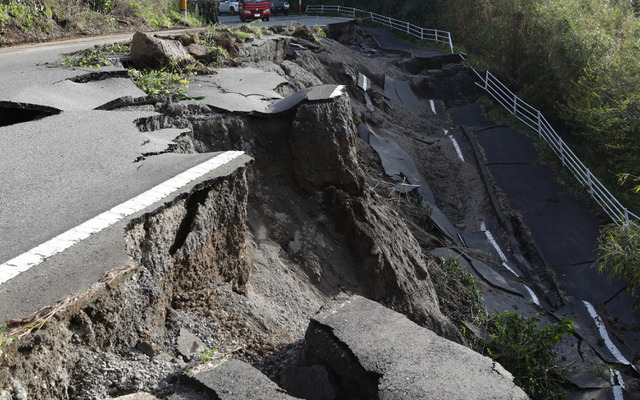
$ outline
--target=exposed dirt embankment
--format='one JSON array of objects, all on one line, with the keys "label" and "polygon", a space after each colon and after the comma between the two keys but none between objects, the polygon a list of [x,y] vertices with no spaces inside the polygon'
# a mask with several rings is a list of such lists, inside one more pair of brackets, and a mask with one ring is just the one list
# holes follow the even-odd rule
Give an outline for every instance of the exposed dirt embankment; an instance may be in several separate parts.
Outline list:
[{"label": "exposed dirt embankment", "polygon": [[[363,56],[362,47],[350,49],[328,38],[319,47],[296,37],[295,42],[304,45],[282,62],[274,63],[272,54],[257,60],[254,52],[245,62],[282,75],[290,82],[279,90],[292,92],[319,83],[346,84],[346,93],[330,99],[311,101],[287,112],[269,118],[220,112],[198,102],[159,103],[154,107],[163,116],[141,121],[141,130],[172,126],[191,129],[177,141],[180,151],[245,150],[255,161],[223,178],[204,183],[186,195],[131,223],[124,235],[132,263],[108,274],[103,282],[63,303],[38,329],[15,323],[8,328],[21,338],[10,342],[0,373],[0,399],[41,398],[105,398],[143,390],[161,398],[204,398],[185,384],[185,372],[210,359],[233,357],[251,363],[277,382],[285,381],[287,366],[295,365],[310,316],[333,299],[356,294],[378,301],[448,339],[464,343],[457,326],[472,318],[470,296],[429,251],[448,242],[426,219],[429,210],[408,195],[394,192],[375,152],[357,137],[355,122],[366,121],[381,131],[387,129],[412,153],[448,215],[459,227],[478,225],[479,215],[465,215],[464,209],[489,210],[487,199],[474,171],[455,165],[455,151],[443,142],[440,129],[448,123],[422,109],[417,115],[388,100],[378,85],[372,90],[373,102],[380,108],[375,114],[367,111],[363,95],[357,87],[358,72],[365,72],[380,86],[386,73],[405,74],[392,57],[372,60]],[[449,69],[446,79],[466,78],[462,69]],[[200,345],[194,347],[189,335],[196,335]]]},{"label": "exposed dirt embankment", "polygon": [[[100,284],[54,307],[55,315],[47,322],[43,318],[34,322],[42,327],[12,343],[1,376],[5,391],[17,398],[83,398],[104,395],[88,385],[116,381],[113,386],[119,392],[151,388],[149,378],[162,379],[176,367],[175,354],[160,360],[144,362],[134,367],[135,354],[159,355],[176,341],[179,327],[189,319],[198,321],[197,315],[181,316],[180,308],[173,305],[181,295],[206,284],[215,285],[227,282],[229,289],[243,289],[249,274],[249,262],[245,239],[247,232],[246,215],[247,189],[245,169],[241,169],[222,179],[205,183],[188,195],[133,223],[126,234],[127,248],[134,261],[118,270],[108,273]],[[130,355],[128,373],[142,374],[139,379],[126,375],[117,377],[101,376],[101,357]],[[216,342],[212,339],[208,346],[213,347]]]}]

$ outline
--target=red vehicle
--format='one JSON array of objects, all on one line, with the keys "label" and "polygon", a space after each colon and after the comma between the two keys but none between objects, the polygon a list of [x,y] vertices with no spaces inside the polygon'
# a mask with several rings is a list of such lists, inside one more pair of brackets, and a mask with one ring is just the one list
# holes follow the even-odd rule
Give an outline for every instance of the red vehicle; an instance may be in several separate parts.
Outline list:
[{"label": "red vehicle", "polygon": [[239,17],[241,22],[252,19],[261,19],[268,22],[271,15],[270,4],[270,0],[239,0]]}]

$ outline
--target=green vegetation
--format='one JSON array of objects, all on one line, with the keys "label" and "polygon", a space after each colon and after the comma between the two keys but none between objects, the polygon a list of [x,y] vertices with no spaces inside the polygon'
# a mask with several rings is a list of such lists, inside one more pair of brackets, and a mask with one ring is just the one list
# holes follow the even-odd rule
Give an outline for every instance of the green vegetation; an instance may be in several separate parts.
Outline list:
[{"label": "green vegetation", "polygon": [[189,80],[178,73],[163,70],[159,71],[152,70],[144,71],[133,69],[129,71],[132,79],[141,90],[150,95],[157,94],[161,94],[171,96],[175,95],[182,99],[186,99],[187,97],[185,90],[189,88]]},{"label": "green vegetation", "polygon": [[626,173],[624,173],[618,175],[619,180],[618,178],[619,183],[623,185],[627,183],[627,181],[630,181],[638,185],[631,189],[637,193],[640,192],[640,177]]},{"label": "green vegetation", "polygon": [[628,283],[627,290],[634,297],[633,305],[636,309],[640,304],[640,296],[638,296],[638,290],[640,287],[640,226],[632,222],[628,222],[627,224],[618,226],[614,224],[610,224],[604,227],[599,242],[599,258],[597,262],[600,272],[607,270],[610,277],[615,277],[623,280]]},{"label": "green vegetation", "polygon": [[216,357],[216,355],[218,355],[217,359],[221,357],[221,355],[216,353],[217,351],[217,347],[218,346],[214,347],[208,351],[206,349],[202,349],[202,354],[200,360],[203,364],[204,363],[214,360]]},{"label": "green vegetation", "polygon": [[116,43],[114,44],[93,46],[87,49],[81,50],[73,54],[65,56],[56,63],[56,66],[65,66],[70,67],[75,66],[92,68],[91,67],[98,68],[102,66],[112,65],[111,61],[106,57],[110,55],[117,55],[124,56],[129,54],[130,50],[130,43]]},{"label": "green vegetation", "polygon": [[312,34],[314,39],[316,43],[320,43],[321,42],[321,38],[325,38],[327,37],[326,33],[322,28],[318,26],[314,26],[312,30]]},{"label": "green vegetation", "polygon": [[[50,7],[45,4],[26,2],[12,0],[7,3],[0,3],[0,26],[8,25],[13,20],[24,32],[28,32],[34,25],[34,21],[49,19],[52,17],[52,11]],[[45,27],[49,27],[51,25],[46,23]]]},{"label": "green vegetation", "polygon": [[177,26],[201,26],[203,21],[192,16],[184,18],[180,15],[178,0],[90,0],[84,1],[62,0],[1,0],[0,5],[0,26],[2,33],[0,44],[27,42],[80,35],[107,33],[120,30],[169,28]]},{"label": "green vegetation", "polygon": [[519,386],[533,399],[564,399],[567,393],[561,390],[561,385],[564,380],[562,372],[554,365],[556,344],[560,343],[563,337],[572,335],[574,331],[572,320],[565,320],[546,326],[539,327],[541,321],[537,318],[527,318],[519,314],[511,312],[505,312],[492,317],[495,332],[490,335],[490,339],[487,345],[487,354],[498,362],[514,376],[515,383]]},{"label": "green vegetation", "polygon": [[5,359],[6,355],[6,348],[8,344],[10,341],[15,339],[15,337],[13,336],[8,336],[7,333],[7,328],[6,323],[4,326],[0,327],[0,363]]},{"label": "green vegetation", "polygon": [[458,258],[450,258],[444,261],[444,268],[448,273],[453,275],[454,279],[460,283],[464,289],[465,292],[471,297],[473,312],[478,313],[481,308],[483,299],[481,294],[478,288],[476,280],[470,272],[463,270],[460,266],[460,262]]}]

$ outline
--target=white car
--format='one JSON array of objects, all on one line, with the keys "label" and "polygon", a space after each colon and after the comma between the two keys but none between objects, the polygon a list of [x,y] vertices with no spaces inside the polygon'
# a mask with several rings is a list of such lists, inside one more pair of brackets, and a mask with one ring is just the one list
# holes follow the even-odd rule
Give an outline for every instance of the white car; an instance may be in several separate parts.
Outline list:
[{"label": "white car", "polygon": [[239,8],[238,1],[223,0],[219,0],[219,10],[218,8],[219,13],[231,13],[229,14],[234,15],[238,12]]}]

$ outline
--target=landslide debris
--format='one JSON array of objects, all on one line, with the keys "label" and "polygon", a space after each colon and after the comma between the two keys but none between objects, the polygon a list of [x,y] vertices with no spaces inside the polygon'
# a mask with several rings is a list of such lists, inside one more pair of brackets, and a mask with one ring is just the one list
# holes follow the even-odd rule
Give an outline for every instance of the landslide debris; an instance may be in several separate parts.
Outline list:
[{"label": "landslide debris", "polygon": [[[35,315],[36,328],[21,321],[11,321],[7,331],[20,337],[9,342],[0,370],[0,398],[99,399],[143,391],[164,399],[206,398],[188,379],[200,368],[231,358],[249,363],[280,385],[288,378],[284,371],[298,363],[309,319],[326,304],[353,295],[364,296],[401,313],[418,324],[450,340],[465,343],[459,327],[473,322],[476,304],[440,260],[428,252],[447,243],[427,217],[428,211],[413,194],[394,191],[377,154],[357,136],[356,123],[365,122],[401,143],[411,155],[431,187],[442,210],[461,229],[478,227],[481,219],[491,219],[489,203],[476,170],[461,163],[441,132],[450,123],[435,116],[422,102],[416,114],[389,100],[383,91],[385,76],[409,77],[398,55],[370,53],[376,44],[355,28],[339,34],[345,44],[326,38],[317,45],[295,27],[294,51],[285,51],[280,62],[269,46],[238,53],[244,64],[279,73],[290,82],[283,90],[292,92],[321,82],[345,85],[347,94],[325,101],[309,102],[282,114],[264,117],[223,112],[194,101],[165,98],[153,107],[163,116],[140,121],[141,130],[153,130],[156,126],[188,128],[190,132],[180,137],[179,151],[243,150],[253,158],[252,164],[236,170],[226,178],[206,183],[187,195],[131,223],[124,235],[132,263],[112,272],[92,288],[53,307],[52,313]],[[375,84],[370,92],[377,111],[368,111],[363,93],[357,86],[359,72],[368,75]],[[450,81],[470,82],[464,70],[459,65],[442,71]],[[177,350],[186,339],[190,351]],[[419,82],[427,96],[429,84]],[[184,337],[194,334],[199,343]]]}]

